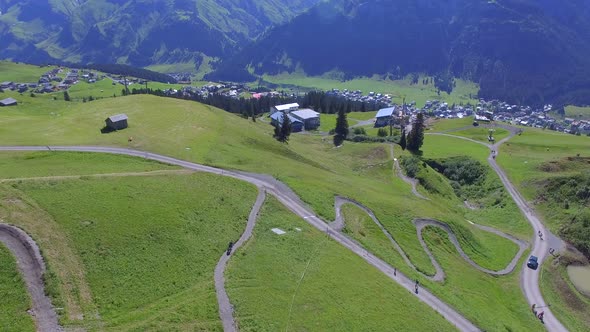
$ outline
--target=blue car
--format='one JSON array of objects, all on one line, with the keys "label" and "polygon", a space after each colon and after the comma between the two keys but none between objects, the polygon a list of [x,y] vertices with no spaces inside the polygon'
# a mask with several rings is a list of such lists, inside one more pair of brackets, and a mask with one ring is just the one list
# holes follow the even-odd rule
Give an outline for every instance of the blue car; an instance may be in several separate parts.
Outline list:
[{"label": "blue car", "polygon": [[539,264],[538,261],[538,257],[534,256],[530,256],[530,257],[527,263],[527,266],[532,269],[535,270],[537,269]]}]

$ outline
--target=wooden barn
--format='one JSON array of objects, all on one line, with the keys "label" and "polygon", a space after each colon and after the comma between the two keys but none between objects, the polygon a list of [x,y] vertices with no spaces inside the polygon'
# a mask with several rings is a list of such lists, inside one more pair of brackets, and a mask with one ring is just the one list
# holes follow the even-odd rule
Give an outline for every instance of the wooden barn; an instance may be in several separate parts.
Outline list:
[{"label": "wooden barn", "polygon": [[128,116],[125,114],[120,114],[109,117],[105,121],[107,129],[108,128],[111,130],[119,130],[124,129],[128,127]]}]

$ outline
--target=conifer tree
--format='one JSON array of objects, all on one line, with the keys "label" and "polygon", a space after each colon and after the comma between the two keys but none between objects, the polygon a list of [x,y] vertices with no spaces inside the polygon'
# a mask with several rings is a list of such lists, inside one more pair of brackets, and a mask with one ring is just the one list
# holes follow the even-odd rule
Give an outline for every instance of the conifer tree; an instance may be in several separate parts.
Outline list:
[{"label": "conifer tree", "polygon": [[339,112],[338,110],[338,115],[336,123],[334,141],[334,145],[338,146],[345,140],[348,135],[349,131],[347,119],[347,116],[344,108],[340,108]]},{"label": "conifer tree", "polygon": [[280,131],[279,135],[278,140],[283,143],[288,143],[289,137],[291,133],[291,122],[289,116],[285,113],[283,113],[283,120],[280,127]]},{"label": "conifer tree", "polygon": [[401,150],[405,150],[407,145],[407,141],[406,137],[405,128],[403,128],[401,134],[400,143],[400,147],[403,149]]},{"label": "conifer tree", "polygon": [[424,136],[424,116],[422,113],[418,113],[417,117],[412,126],[412,129],[409,134],[407,138],[407,149],[413,152],[418,152],[423,144]]}]

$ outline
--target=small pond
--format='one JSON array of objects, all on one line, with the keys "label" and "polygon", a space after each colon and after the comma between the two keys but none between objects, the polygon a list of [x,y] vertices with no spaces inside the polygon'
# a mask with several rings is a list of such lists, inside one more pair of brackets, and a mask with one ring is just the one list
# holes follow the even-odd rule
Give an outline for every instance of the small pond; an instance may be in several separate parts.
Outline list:
[{"label": "small pond", "polygon": [[579,266],[571,265],[566,268],[571,281],[578,290],[586,295],[590,297],[590,266]]}]

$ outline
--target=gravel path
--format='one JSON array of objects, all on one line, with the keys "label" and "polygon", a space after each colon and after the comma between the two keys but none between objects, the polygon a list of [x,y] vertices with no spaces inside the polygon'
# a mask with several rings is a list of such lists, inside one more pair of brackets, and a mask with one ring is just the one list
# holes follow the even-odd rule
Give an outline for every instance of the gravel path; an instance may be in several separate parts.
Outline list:
[{"label": "gravel path", "polygon": [[[493,151],[488,157],[488,162],[492,168],[499,176],[504,186],[532,227],[534,231],[533,240],[533,247],[530,254],[537,256],[539,260],[539,268],[536,270],[529,269],[524,261],[520,280],[521,288],[530,306],[534,304],[539,307],[543,306],[545,328],[549,331],[562,332],[567,330],[553,314],[541,294],[539,282],[541,267],[540,267],[549,254],[549,248],[553,248],[558,251],[564,248],[564,242],[545,228],[543,224],[537,216],[534,211],[511,182],[503,170],[497,163],[495,158],[499,153],[499,149],[501,145],[519,133],[521,129],[505,125],[495,125],[510,131],[509,136],[494,144],[487,144],[483,142],[459,136],[455,136],[444,133],[431,133],[428,135],[442,135],[449,136],[485,145]],[[540,232],[544,237],[544,241],[535,235]],[[485,127],[495,127],[492,124]]]},{"label": "gravel path", "polygon": [[49,298],[45,295],[44,288],[43,275],[45,271],[45,265],[38,247],[32,238],[22,230],[14,226],[6,224],[0,223],[0,240],[12,253],[15,256],[18,267],[22,275],[31,298],[32,302],[31,313],[36,324],[37,331],[46,332],[61,331],[57,316]]},{"label": "gravel path", "polygon": [[398,177],[411,186],[412,193],[417,197],[426,200],[430,200],[430,199],[422,195],[417,189],[419,182],[418,180],[407,176],[404,174],[399,163],[399,161],[394,155],[394,149],[393,145],[394,144],[390,145],[390,150],[391,158],[393,158],[394,162],[393,171]]},{"label": "gravel path", "polygon": [[339,232],[330,229],[327,223],[320,218],[285,185],[267,175],[254,174],[243,172],[230,171],[202,165],[148,152],[122,148],[87,146],[0,146],[0,151],[69,151],[103,153],[118,154],[145,158],[183,167],[188,169],[226,176],[246,181],[260,187],[265,188],[267,193],[272,195],[291,211],[319,230],[324,231],[331,238],[356,254],[412,294],[419,300],[431,307],[461,331],[479,331],[480,329],[451,307],[435,296],[425,288],[421,288],[419,294],[414,293],[415,280],[411,279],[365,249],[357,243]]},{"label": "gravel path", "polygon": [[515,243],[519,246],[519,250],[509,264],[503,269],[499,271],[495,271],[484,268],[475,263],[463,250],[459,242],[451,228],[446,224],[436,220],[430,219],[415,219],[413,222],[416,227],[418,238],[423,248],[428,255],[436,271],[434,276],[427,275],[419,271],[409,259],[406,254],[390,233],[376,217],[372,211],[368,208],[356,201],[342,197],[336,197],[335,206],[337,219],[330,226],[339,232],[344,228],[345,224],[341,214],[341,209],[344,204],[352,204],[363,210],[368,215],[387,237],[395,249],[401,256],[404,260],[406,264],[419,273],[425,278],[434,281],[442,281],[446,278],[444,272],[425,242],[422,233],[423,229],[428,226],[437,227],[445,231],[448,235],[451,242],[455,247],[462,258],[479,271],[493,275],[505,275],[511,273],[515,268],[527,247],[527,243],[512,236],[490,227],[474,224],[472,225],[484,231],[493,233],[499,236],[507,239]]},{"label": "gravel path", "polygon": [[259,193],[251,211],[248,220],[245,231],[239,239],[234,245],[230,253],[228,254],[224,252],[215,268],[214,276],[215,286],[219,308],[219,312],[223,327],[225,332],[233,332],[238,330],[237,325],[233,318],[233,308],[225,289],[225,280],[224,275],[225,269],[229,260],[235,251],[245,243],[251,236],[256,223],[259,212],[265,200],[265,189],[258,187]]}]

